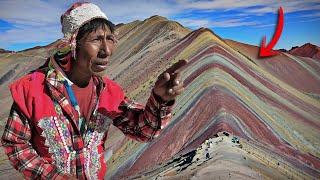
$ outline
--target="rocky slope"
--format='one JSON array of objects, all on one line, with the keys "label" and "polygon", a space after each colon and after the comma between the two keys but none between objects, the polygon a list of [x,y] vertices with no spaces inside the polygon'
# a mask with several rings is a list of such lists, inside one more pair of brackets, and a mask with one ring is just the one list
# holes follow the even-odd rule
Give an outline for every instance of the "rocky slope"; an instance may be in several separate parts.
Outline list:
[{"label": "rocky slope", "polygon": [[[319,138],[320,126],[320,65],[318,60],[293,55],[289,53],[281,53],[274,57],[263,59],[257,59],[258,47],[253,46],[229,40],[223,40],[209,29],[203,28],[192,31],[175,22],[159,16],[154,16],[142,21],[135,21],[131,23],[118,25],[119,39],[118,48],[112,57],[106,74],[121,84],[129,97],[143,103],[148,97],[157,76],[170,65],[181,59],[186,59],[190,61],[183,71],[183,78],[186,88],[185,93],[179,96],[175,105],[174,116],[170,124],[158,138],[149,143],[141,143],[130,140],[114,127],[110,130],[106,144],[107,149],[114,153],[108,163],[107,179],[135,178],[148,179],[154,179],[160,177],[166,179],[203,179],[212,177],[221,178],[251,178],[255,179],[266,178],[286,178],[307,179],[320,177],[320,142]],[[6,86],[12,81],[34,68],[38,67],[53,50],[49,48],[40,48],[13,54],[0,54],[0,76],[3,80],[0,87],[2,108],[1,113],[1,127],[12,103]],[[0,169],[6,176],[15,174],[6,161],[3,159]]]}]

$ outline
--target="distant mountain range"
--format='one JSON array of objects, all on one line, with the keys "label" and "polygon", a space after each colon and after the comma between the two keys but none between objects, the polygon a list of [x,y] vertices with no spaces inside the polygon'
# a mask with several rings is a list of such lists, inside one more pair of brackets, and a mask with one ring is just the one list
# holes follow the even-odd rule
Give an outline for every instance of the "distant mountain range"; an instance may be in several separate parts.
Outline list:
[{"label": "distant mountain range", "polygon": [[0,53],[11,53],[15,51],[11,51],[0,48]]},{"label": "distant mountain range", "polygon": [[[236,179],[318,179],[320,174],[320,72],[319,51],[313,51],[320,48],[307,44],[265,59],[259,59],[258,55],[259,47],[221,38],[208,28],[201,28],[193,31],[178,23],[159,16],[153,16],[143,21],[136,21],[126,24],[117,25],[119,40],[116,51],[110,60],[106,75],[118,82],[126,92],[127,96],[139,102],[145,103],[150,93],[157,76],[170,65],[181,59],[187,59],[189,63],[183,70],[182,75],[186,89],[184,93],[177,98],[172,121],[158,138],[149,143],[140,143],[129,139],[113,126],[110,129],[105,148],[114,152],[108,163],[107,179],[124,179],[128,177],[138,179],[203,179],[207,178]],[[35,48],[15,53],[0,53],[0,101],[1,105],[0,116],[0,133],[1,133],[12,102],[6,85],[43,64],[46,58],[55,52],[55,42],[49,46]],[[1,177],[19,177],[16,171],[10,169],[9,161],[4,161],[0,167]],[[3,160],[4,154],[0,154]]]},{"label": "distant mountain range", "polygon": [[307,43],[299,47],[298,46],[294,47],[288,51],[290,54],[298,56],[314,58],[315,59],[320,59],[320,48],[317,46],[310,43]]},{"label": "distant mountain range", "polygon": [[[317,46],[310,43],[307,43],[303,45],[299,47],[300,46],[295,46],[293,47],[289,50],[283,49],[279,49],[279,51],[284,52],[286,52],[293,55],[304,57],[308,57],[316,59],[320,59],[320,47]],[[46,48],[48,48],[55,45],[60,40],[57,40],[57,41],[45,46],[38,46],[23,50],[21,51],[27,51],[35,49]],[[12,53],[16,51],[12,51],[3,49],[0,48],[0,53]],[[119,28],[119,27],[124,25],[126,24],[120,23],[122,24],[118,24],[115,26]]]}]

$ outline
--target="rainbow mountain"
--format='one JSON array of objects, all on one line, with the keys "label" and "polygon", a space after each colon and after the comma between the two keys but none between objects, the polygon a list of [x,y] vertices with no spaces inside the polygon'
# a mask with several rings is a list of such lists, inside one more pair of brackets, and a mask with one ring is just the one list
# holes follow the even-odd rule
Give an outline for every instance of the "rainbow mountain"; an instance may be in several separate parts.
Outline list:
[{"label": "rainbow mountain", "polygon": [[[139,143],[126,137],[114,127],[110,128],[106,148],[112,155],[108,162],[107,179],[210,179],[214,178],[229,179],[282,179],[286,178],[301,179],[316,179],[320,177],[320,62],[316,59],[298,56],[283,52],[274,57],[258,59],[258,47],[222,38],[209,29],[203,28],[192,31],[178,23],[159,16],[153,16],[145,20],[117,25],[119,39],[118,48],[110,60],[106,75],[118,82],[124,89],[128,97],[144,104],[157,77],[161,72],[180,59],[187,59],[188,65],[181,71],[186,89],[184,93],[177,98],[172,121],[158,138],[149,143]],[[11,102],[7,86],[10,82],[44,63],[46,57],[54,52],[54,43],[49,46],[36,48],[21,52],[0,54],[1,96],[2,109],[0,113],[1,119],[1,134]],[[12,169],[2,152],[0,170],[4,173],[3,177],[21,177]]]}]

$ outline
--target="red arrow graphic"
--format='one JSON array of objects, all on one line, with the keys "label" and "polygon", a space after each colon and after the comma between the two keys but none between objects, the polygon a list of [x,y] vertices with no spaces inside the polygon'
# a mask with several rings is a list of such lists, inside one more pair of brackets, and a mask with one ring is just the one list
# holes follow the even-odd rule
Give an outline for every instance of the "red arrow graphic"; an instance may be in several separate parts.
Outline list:
[{"label": "red arrow graphic", "polygon": [[268,45],[266,46],[265,47],[266,41],[266,36],[264,36],[262,40],[260,49],[259,53],[259,57],[266,57],[273,56],[277,54],[278,54],[278,52],[273,50],[272,48],[275,46],[279,39],[281,35],[283,28],[284,21],[283,8],[281,7],[279,8],[278,21],[277,26],[274,34],[272,39]]}]

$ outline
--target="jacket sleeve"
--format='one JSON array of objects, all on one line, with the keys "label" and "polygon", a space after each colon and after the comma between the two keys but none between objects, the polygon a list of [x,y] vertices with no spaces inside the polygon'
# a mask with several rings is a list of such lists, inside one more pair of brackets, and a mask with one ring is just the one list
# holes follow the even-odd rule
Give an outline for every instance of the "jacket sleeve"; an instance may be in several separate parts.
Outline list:
[{"label": "jacket sleeve", "polygon": [[60,174],[55,166],[49,163],[38,155],[36,151],[32,146],[30,142],[32,133],[31,132],[29,122],[28,120],[19,109],[15,102],[12,106],[2,138],[2,145],[8,157],[15,169],[16,169],[22,173],[26,179],[52,179],[63,178],[65,175]]},{"label": "jacket sleeve", "polygon": [[160,97],[152,92],[145,106],[131,101],[126,97],[123,100],[120,104],[118,108],[121,112],[113,119],[113,124],[117,127],[126,135],[136,140],[143,142],[150,141],[159,135],[162,130],[168,125],[170,120],[171,120],[172,116],[171,112],[174,101],[168,102],[162,102]]}]

